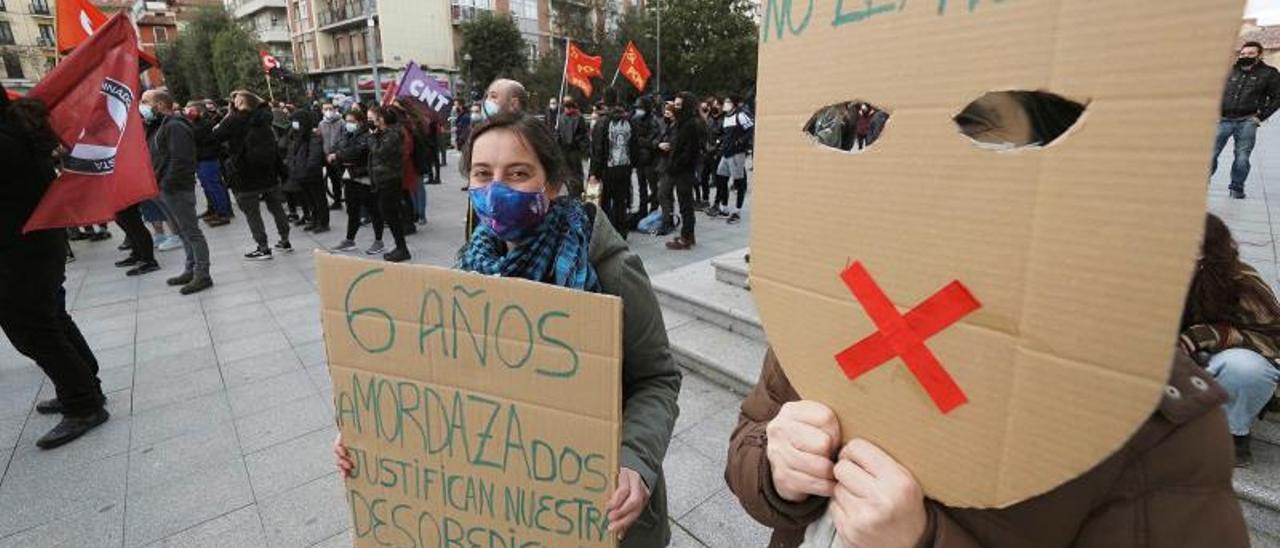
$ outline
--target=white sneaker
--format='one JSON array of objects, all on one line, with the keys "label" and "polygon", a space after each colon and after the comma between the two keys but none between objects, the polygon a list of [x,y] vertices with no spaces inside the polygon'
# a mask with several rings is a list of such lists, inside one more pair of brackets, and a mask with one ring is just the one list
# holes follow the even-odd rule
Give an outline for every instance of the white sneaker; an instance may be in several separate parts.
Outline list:
[{"label": "white sneaker", "polygon": [[182,242],[180,237],[173,235],[164,235],[162,239],[158,239],[155,248],[160,251],[168,251],[181,248],[182,246]]}]

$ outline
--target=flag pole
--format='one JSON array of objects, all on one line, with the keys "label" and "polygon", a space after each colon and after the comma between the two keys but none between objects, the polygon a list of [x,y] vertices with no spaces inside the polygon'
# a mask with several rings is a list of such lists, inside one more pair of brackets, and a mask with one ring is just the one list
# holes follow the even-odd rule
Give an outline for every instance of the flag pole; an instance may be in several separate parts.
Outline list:
[{"label": "flag pole", "polygon": [[[557,101],[560,101],[564,96],[567,79],[567,75],[569,59],[569,48],[571,44],[569,37],[565,36],[565,58],[564,67],[562,71],[562,80]],[[555,122],[555,127],[558,131],[561,116],[557,116],[557,120]]]},{"label": "flag pole", "polygon": [[269,93],[269,98],[272,103],[275,103],[274,96],[270,80],[270,76],[269,72],[264,72],[264,77],[266,81]]}]

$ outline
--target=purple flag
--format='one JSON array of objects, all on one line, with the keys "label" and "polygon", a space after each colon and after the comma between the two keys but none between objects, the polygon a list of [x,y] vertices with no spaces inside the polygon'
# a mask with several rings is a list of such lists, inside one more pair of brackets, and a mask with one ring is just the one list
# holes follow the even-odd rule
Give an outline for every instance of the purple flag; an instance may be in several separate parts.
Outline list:
[{"label": "purple flag", "polygon": [[411,96],[420,100],[441,115],[447,117],[452,100],[451,92],[440,84],[437,80],[424,72],[416,63],[411,61],[407,65],[397,88],[396,96]]}]

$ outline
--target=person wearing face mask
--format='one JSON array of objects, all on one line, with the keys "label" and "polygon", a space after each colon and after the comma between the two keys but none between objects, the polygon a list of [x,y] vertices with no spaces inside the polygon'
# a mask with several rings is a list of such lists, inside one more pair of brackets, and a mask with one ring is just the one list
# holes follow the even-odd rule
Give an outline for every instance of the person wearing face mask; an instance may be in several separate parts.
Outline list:
[{"label": "person wearing face mask", "polygon": [[235,194],[237,203],[244,215],[256,247],[244,255],[247,261],[269,260],[273,257],[258,203],[264,203],[274,220],[279,238],[274,248],[285,253],[293,250],[289,240],[290,225],[284,208],[284,198],[280,190],[278,178],[282,168],[272,127],[273,115],[268,104],[256,95],[244,90],[238,90],[232,93],[232,107],[226,116],[213,130],[214,139],[227,144],[229,157],[226,163],[226,179]]},{"label": "person wearing face mask", "polygon": [[148,142],[153,167],[160,190],[158,203],[182,241],[186,258],[183,273],[166,281],[169,286],[180,286],[180,293],[186,295],[206,290],[214,285],[209,273],[210,265],[208,244],[198,222],[195,192],[197,161],[197,149],[193,129],[189,121],[176,110],[173,98],[167,91],[155,89],[144,92],[139,109],[147,120],[163,119]]},{"label": "person wearing face mask", "polygon": [[[520,82],[509,79],[496,79],[487,88],[484,101],[479,104],[479,109],[473,108],[470,122],[473,127],[487,119],[501,113],[513,113],[526,116],[529,103],[529,97],[525,88]],[[469,204],[465,226],[465,234],[468,239],[476,226],[476,217]],[[461,190],[468,191],[465,185]]]},{"label": "person wearing face mask", "polygon": [[720,108],[720,102],[715,96],[708,96],[704,101],[701,120],[705,127],[704,150],[700,157],[700,166],[697,173],[698,201],[695,206],[700,211],[707,211],[711,206],[711,188],[719,162],[720,139],[722,131],[722,114]]},{"label": "person wearing face mask", "polygon": [[[617,296],[626,303],[623,312],[622,420],[617,487],[607,502],[608,532],[621,538],[622,548],[646,548],[668,545],[670,537],[663,463],[678,411],[677,401],[682,379],[671,353],[662,314],[642,262],[594,206],[564,194],[567,168],[543,122],[529,117],[501,113],[475,129],[471,146],[464,153],[460,167],[470,183],[470,198],[482,221],[469,241],[458,253],[455,268],[476,273],[537,281],[570,289]],[[345,476],[350,474],[354,466],[340,435],[335,441],[336,464]]]},{"label": "person wearing face mask", "polygon": [[632,160],[635,167],[640,205],[637,214],[642,218],[651,211],[659,208],[660,198],[659,193],[660,177],[655,169],[658,139],[660,134],[660,126],[657,113],[652,112],[651,102],[648,97],[639,97],[634,104],[634,110],[631,118],[636,131],[636,157]]},{"label": "person wearing face mask", "polygon": [[321,233],[329,231],[329,206],[326,199],[323,169],[325,157],[323,150],[323,138],[315,130],[313,113],[299,109],[291,115],[291,130],[290,147],[287,159],[290,184],[299,190],[311,213],[310,222],[304,227],[304,231]]},{"label": "person wearing face mask", "polygon": [[614,90],[608,88],[605,92],[607,109],[598,117],[591,135],[590,184],[601,184],[600,206],[613,225],[615,230],[625,239],[628,231],[628,203],[631,197],[633,158],[638,157],[638,133],[628,113],[617,103],[618,99]]},{"label": "person wearing face mask", "polygon": [[696,101],[691,94],[685,92],[678,95],[673,103],[673,111],[675,119],[671,142],[660,145],[660,149],[670,154],[666,175],[668,181],[674,188],[674,193],[679,202],[679,208],[681,219],[679,236],[666,243],[667,250],[687,250],[696,246],[695,226],[696,222],[693,200],[693,187],[695,183],[695,170],[698,156],[703,149],[703,136],[698,127],[697,116],[694,112]]},{"label": "person wearing face mask", "polygon": [[[747,185],[746,156],[751,147],[754,123],[750,116],[739,108],[741,101],[739,97],[726,97],[722,105],[723,117],[721,123],[720,156],[716,170],[716,204],[707,212],[710,217],[725,215],[729,224],[737,223],[740,219],[740,211],[744,205]],[[728,209],[729,183],[731,179],[736,193],[736,208]]]},{"label": "person wearing face mask", "polygon": [[579,111],[576,100],[571,97],[566,97],[558,121],[553,122],[552,133],[556,137],[556,142],[565,158],[569,169],[568,191],[571,196],[581,198],[584,191],[583,182],[583,160],[590,152],[590,138],[588,134],[587,124]]},{"label": "person wearing face mask", "polygon": [[561,113],[557,99],[553,97],[549,100],[544,120],[550,128],[554,128]]},{"label": "person wearing face mask", "polygon": [[334,152],[328,156],[329,163],[338,167],[343,177],[347,200],[346,201],[348,220],[345,239],[332,249],[339,252],[353,251],[357,249],[355,238],[361,226],[361,217],[365,212],[369,217],[374,233],[374,241],[365,253],[371,255],[377,255],[385,251],[383,242],[384,224],[373,189],[368,169],[369,159],[369,132],[362,118],[355,112],[348,112],[345,118],[343,133],[336,144]]},{"label": "person wearing face mask", "polygon": [[[324,103],[321,108],[322,118],[318,126],[326,158],[334,152],[336,144],[342,135],[345,122],[342,116],[334,105],[330,103]],[[328,208],[334,210],[341,210],[343,198],[343,185],[340,166],[332,166],[325,163],[325,175],[330,187],[330,194],[334,201]]]},{"label": "person wearing face mask", "polygon": [[370,107],[367,118],[370,129],[368,171],[384,223],[391,230],[396,248],[382,256],[389,262],[403,262],[411,258],[405,238],[406,229],[402,203],[402,191],[404,180],[406,130],[400,122],[399,108]]},{"label": "person wearing face mask", "polygon": [[1280,108],[1280,71],[1264,62],[1262,58],[1263,46],[1257,42],[1247,42],[1239,49],[1237,61],[1227,77],[1221,105],[1221,115],[1212,158],[1210,176],[1216,173],[1219,157],[1229,138],[1235,141],[1234,156],[1229,187],[1231,198],[1245,199],[1244,184],[1251,170],[1250,157],[1255,144],[1258,127]]}]

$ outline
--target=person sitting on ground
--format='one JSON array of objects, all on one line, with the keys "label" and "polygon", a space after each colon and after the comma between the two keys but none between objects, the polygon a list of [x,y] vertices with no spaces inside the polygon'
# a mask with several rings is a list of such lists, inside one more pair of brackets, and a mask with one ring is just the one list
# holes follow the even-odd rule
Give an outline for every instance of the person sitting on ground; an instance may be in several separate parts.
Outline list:
[{"label": "person sitting on ground", "polygon": [[1184,350],[1196,358],[1228,393],[1229,399],[1225,406],[1229,428],[1234,440],[1236,466],[1248,466],[1251,462],[1250,431],[1254,421],[1275,395],[1280,373],[1275,360],[1280,358],[1280,306],[1273,291],[1259,272],[1240,260],[1237,245],[1225,223],[1217,215],[1207,214],[1202,248],[1184,310],[1180,343]]},{"label": "person sitting on ground", "polygon": [[[609,533],[622,538],[622,548],[666,546],[671,541],[662,464],[678,412],[677,400],[682,378],[670,351],[662,313],[639,256],[631,251],[605,218],[591,206],[565,194],[567,167],[543,121],[509,112],[495,116],[473,130],[471,142],[462,158],[461,171],[469,179],[471,200],[481,220],[470,242],[459,251],[456,268],[481,274],[528,279],[575,290],[619,296],[624,301],[622,391],[624,396],[617,488],[608,502]],[[334,445],[339,468],[349,476],[354,466],[339,435]]]}]

